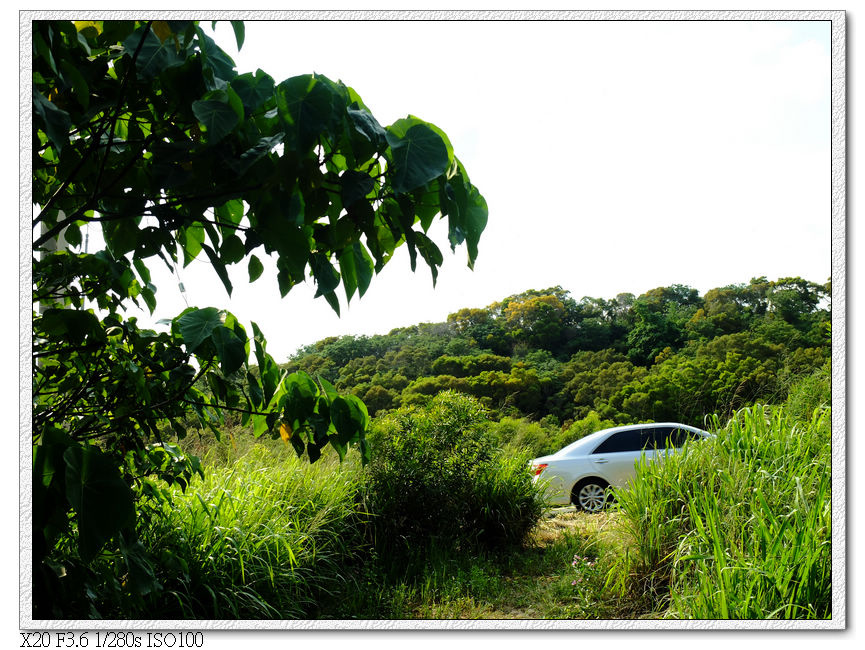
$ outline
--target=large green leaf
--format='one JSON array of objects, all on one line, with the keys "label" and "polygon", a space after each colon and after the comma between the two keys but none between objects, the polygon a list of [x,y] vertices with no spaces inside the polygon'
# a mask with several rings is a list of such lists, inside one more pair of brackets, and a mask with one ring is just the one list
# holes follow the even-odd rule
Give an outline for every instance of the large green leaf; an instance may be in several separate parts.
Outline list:
[{"label": "large green leaf", "polygon": [[231,20],[231,25],[234,32],[238,51],[242,48],[245,38],[245,26],[243,21],[235,20]]},{"label": "large green leaf", "polygon": [[287,376],[283,381],[284,394],[281,404],[285,419],[289,421],[293,426],[298,427],[304,424],[309,417],[313,414],[318,396],[318,389],[315,383],[306,373],[301,371]]},{"label": "large green leaf", "polygon": [[448,216],[449,228],[449,238],[452,250],[457,245],[465,241],[468,249],[469,265],[472,269],[478,252],[477,247],[481,235],[486,226],[488,218],[488,209],[485,199],[468,180],[462,165],[458,163],[458,173],[449,181],[445,185],[443,194]]},{"label": "large green leaf", "polygon": [[396,193],[405,193],[421,187],[445,173],[451,164],[448,146],[440,134],[429,125],[416,119],[408,118],[396,123],[387,129],[387,141],[391,149],[394,171],[393,186]]},{"label": "large green leaf", "polygon": [[254,73],[246,73],[235,78],[231,82],[231,86],[237,93],[241,99],[245,108],[249,112],[255,111],[272,97],[274,88],[274,79],[259,69]]},{"label": "large green leaf", "polygon": [[136,65],[139,75],[146,79],[154,78],[163,70],[170,67],[181,65],[185,59],[176,49],[174,39],[168,38],[163,42],[152,30],[145,27],[141,27],[125,40],[123,44],[125,50],[131,57],[136,51],[140,47],[136,61]]},{"label": "large green leaf", "polygon": [[178,230],[177,239],[181,246],[184,256],[184,267],[191,263],[202,249],[202,245],[205,240],[205,232],[203,226],[199,223],[193,223]]},{"label": "large green leaf", "polygon": [[65,463],[62,456],[68,448],[75,444],[62,428],[53,426],[43,428],[38,445],[34,446],[32,503],[33,507],[32,520],[34,531],[41,531],[46,541],[50,545],[59,533],[68,529],[69,523],[65,513],[68,506],[65,494]]},{"label": "large green leaf", "polygon": [[223,373],[226,375],[232,374],[242,367],[247,360],[248,352],[246,340],[239,337],[229,328],[222,326],[217,326],[212,329],[211,335]]},{"label": "large green leaf", "polygon": [[200,309],[192,308],[176,319],[180,334],[188,350],[194,353],[211,334],[216,327],[222,326],[223,320],[218,309],[211,307]]},{"label": "large green leaf", "polygon": [[67,60],[62,60],[61,65],[62,75],[65,82],[71,86],[77,100],[81,106],[85,110],[89,107],[90,97],[88,84],[83,76],[76,66]]},{"label": "large green leaf", "polygon": [[125,528],[134,524],[135,512],[132,492],[120,476],[116,462],[94,445],[69,447],[64,453],[66,488],[67,497],[77,516],[78,525],[79,551],[85,561],[93,558],[106,542]]},{"label": "large green leaf", "polygon": [[262,138],[253,146],[243,152],[239,157],[230,159],[226,161],[229,166],[233,170],[239,175],[245,174],[252,166],[271,152],[284,141],[284,132],[279,132],[274,135]]},{"label": "large green leaf", "polygon": [[227,100],[212,99],[193,102],[192,107],[193,113],[206,130],[208,140],[211,144],[218,142],[231,132],[240,122],[240,118],[235,110]]},{"label": "large green leaf", "polygon": [[347,109],[347,114],[355,130],[366,138],[372,146],[373,151],[378,151],[384,148],[387,143],[387,133],[371,113],[364,109],[352,106]]},{"label": "large green leaf", "polygon": [[252,321],[253,335],[254,333],[253,343],[263,393],[263,399],[262,404],[265,406],[269,405],[272,398],[276,392],[279,384],[280,374],[279,368],[272,358],[266,352],[266,341],[260,329],[256,323]]},{"label": "large green leaf", "polygon": [[340,279],[340,275],[335,269],[328,259],[324,254],[318,253],[309,258],[312,270],[317,286],[315,298],[332,292],[339,285]]},{"label": "large green leaf", "polygon": [[232,294],[233,287],[228,275],[225,264],[218,254],[207,244],[202,244],[201,248],[205,251],[215,272],[221,280],[229,296]]},{"label": "large green leaf", "polygon": [[352,170],[348,170],[341,175],[340,180],[342,201],[343,205],[347,208],[357,201],[365,198],[375,188],[375,182],[368,174]]},{"label": "large green leaf", "polygon": [[336,96],[331,87],[332,83],[327,79],[308,74],[292,77],[277,86],[279,114],[286,124],[286,133],[291,135],[292,145],[302,152],[307,151],[334,118]]},{"label": "large green leaf", "polygon": [[104,339],[104,332],[97,317],[92,312],[73,309],[66,309],[50,308],[45,310],[34,325],[34,330],[42,335],[58,339],[70,344],[78,344],[89,338],[91,341]]},{"label": "large green leaf", "polygon": [[244,259],[245,255],[245,248],[242,240],[237,235],[232,233],[225,236],[220,247],[220,257],[225,264],[234,264]]},{"label": "large green leaf", "polygon": [[232,80],[236,75],[234,62],[213,40],[197,27],[196,32],[201,50],[204,75],[208,89],[215,89],[223,87],[225,83]]},{"label": "large green leaf", "polygon": [[236,231],[232,226],[238,226],[242,221],[244,214],[244,206],[242,201],[238,199],[231,199],[220,205],[215,207],[214,211],[220,231],[224,237]]},{"label": "large green leaf", "polygon": [[343,250],[339,258],[339,265],[347,300],[350,300],[356,287],[361,298],[366,291],[374,274],[374,263],[363,245],[359,242],[355,242]]},{"label": "large green leaf", "polygon": [[138,244],[139,230],[136,219],[125,218],[121,219],[115,219],[102,222],[102,231],[105,242],[115,259],[119,259],[126,254],[135,250]]},{"label": "large green leaf", "polygon": [[248,262],[248,267],[249,281],[253,282],[259,278],[263,272],[264,268],[262,263],[256,255],[251,255]]},{"label": "large green leaf", "polygon": [[331,418],[336,429],[341,443],[346,444],[359,441],[363,436],[369,424],[369,416],[365,405],[360,399],[352,395],[335,397],[331,402],[330,409]]},{"label": "large green leaf", "polygon": [[153,565],[143,544],[137,540],[131,542],[127,541],[125,535],[120,535],[120,547],[127,570],[127,581],[130,588],[140,596],[144,596],[161,591],[162,587],[155,575]]},{"label": "large green leaf", "polygon": [[434,287],[437,279],[438,268],[443,262],[443,257],[441,252],[432,240],[422,233],[415,233],[415,241],[417,249],[431,270]]}]

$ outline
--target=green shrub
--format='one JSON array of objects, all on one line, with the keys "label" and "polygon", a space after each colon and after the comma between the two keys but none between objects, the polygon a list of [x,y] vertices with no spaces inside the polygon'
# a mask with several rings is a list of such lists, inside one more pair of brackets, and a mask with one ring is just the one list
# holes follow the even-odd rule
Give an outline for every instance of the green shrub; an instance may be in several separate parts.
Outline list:
[{"label": "green shrub", "polygon": [[550,440],[550,444],[544,452],[546,454],[552,453],[571,443],[595,432],[608,428],[619,426],[612,420],[604,419],[595,411],[591,411],[583,418],[573,422],[565,429],[560,431],[557,436]]},{"label": "green shrub", "polygon": [[572,423],[565,429],[550,424],[549,421],[534,422],[526,418],[503,417],[499,422],[490,422],[488,429],[489,434],[498,446],[513,453],[525,449],[531,458],[552,454],[567,445],[585,436],[602,429],[616,426],[616,422],[601,419],[595,411],[591,411],[585,418]]},{"label": "green shrub", "polygon": [[790,415],[801,420],[807,420],[816,409],[831,405],[831,389],[830,364],[826,363],[821,369],[807,376],[800,378],[789,391],[785,404],[785,408]]},{"label": "green shrub", "polygon": [[558,427],[546,426],[540,423],[524,418],[503,417],[497,422],[489,422],[488,431],[490,436],[500,448],[514,451],[522,449],[527,449],[533,458],[549,452],[542,451],[550,447],[550,440],[557,436],[560,432]]},{"label": "green shrub", "polygon": [[376,546],[391,555],[416,555],[427,550],[489,548],[521,541],[538,520],[543,509],[541,496],[531,481],[526,454],[509,455],[500,451],[486,434],[487,420],[485,411],[475,398],[446,390],[423,407],[403,407],[375,423],[369,438],[372,449],[372,461],[367,470],[366,495],[368,508],[373,515],[372,524]]}]

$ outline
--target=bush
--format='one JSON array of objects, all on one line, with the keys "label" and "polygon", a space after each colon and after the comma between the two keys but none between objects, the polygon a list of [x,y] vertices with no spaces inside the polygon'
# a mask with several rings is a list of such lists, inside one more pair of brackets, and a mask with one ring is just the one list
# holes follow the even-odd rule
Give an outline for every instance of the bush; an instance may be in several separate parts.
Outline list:
[{"label": "bush", "polygon": [[432,548],[458,550],[495,547],[520,542],[535,524],[543,511],[541,495],[532,483],[525,454],[504,454],[486,434],[487,413],[476,399],[447,390],[433,398],[426,406],[401,408],[375,423],[369,439],[372,449],[372,461],[368,468],[368,479],[365,486],[376,546],[391,555],[414,555]]},{"label": "bush", "polygon": [[489,422],[488,433],[500,448],[514,452],[521,449],[526,449],[534,457],[544,455],[550,444],[550,440],[559,435],[560,431],[558,427],[554,427],[537,422],[533,422],[526,418],[515,418],[506,416],[501,418],[498,422]]},{"label": "bush", "polygon": [[525,449],[531,458],[552,454],[569,444],[590,434],[603,429],[618,426],[611,420],[603,420],[595,411],[591,411],[585,418],[571,423],[564,429],[545,420],[536,423],[526,418],[502,417],[499,422],[491,422],[488,428],[489,434],[499,447],[512,453]]}]

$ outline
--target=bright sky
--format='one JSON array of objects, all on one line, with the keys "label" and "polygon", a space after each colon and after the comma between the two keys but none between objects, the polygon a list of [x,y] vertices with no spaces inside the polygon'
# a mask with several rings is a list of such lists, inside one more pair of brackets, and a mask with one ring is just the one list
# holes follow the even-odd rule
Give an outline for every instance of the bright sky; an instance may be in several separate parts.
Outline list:
[{"label": "bright sky", "polygon": [[[297,286],[280,301],[274,274],[249,285],[244,263],[233,273],[235,290],[230,300],[204,260],[180,271],[190,305],[227,308],[245,323],[255,320],[267,335],[269,352],[280,362],[301,346],[331,335],[380,333],[420,322],[439,322],[461,307],[481,307],[521,291],[561,285],[575,297],[613,297],[620,292],[639,294],[658,286],[684,284],[704,291],[756,277],[800,276],[822,284],[831,275],[830,204],[830,26],[828,22],[669,21],[541,22],[252,22],[246,24],[246,42],[238,55],[228,22],[217,26],[217,39],[243,73],[260,68],[279,81],[299,73],[318,72],[353,87],[383,125],[412,113],[443,128],[491,211],[474,272],[467,269],[464,246],[451,255],[443,220],[431,232],[446,256],[435,290],[425,266],[412,275],[404,248],[372,283],[363,299],[354,298],[339,319],[323,299],[312,300],[314,285]],[[172,279],[159,282],[157,318],[174,316],[186,306]]]}]

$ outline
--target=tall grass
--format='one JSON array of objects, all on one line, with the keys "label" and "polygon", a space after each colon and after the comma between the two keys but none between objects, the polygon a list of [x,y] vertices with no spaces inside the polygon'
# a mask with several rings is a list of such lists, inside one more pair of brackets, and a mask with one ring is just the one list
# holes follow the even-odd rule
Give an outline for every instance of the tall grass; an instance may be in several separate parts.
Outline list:
[{"label": "tall grass", "polygon": [[710,619],[823,618],[831,616],[831,531],[830,412],[827,405],[817,406],[806,419],[803,405],[824,392],[815,390],[812,378],[792,395],[787,406],[771,408],[758,405],[738,412],[724,427],[715,421],[716,439],[693,445],[661,462],[642,467],[632,487],[617,494],[622,518],[632,542],[628,552],[618,559],[607,581],[644,602],[645,610],[673,617]]},{"label": "tall grass", "polygon": [[293,452],[283,453],[256,446],[235,463],[207,468],[204,479],[192,482],[185,492],[175,491],[172,503],[143,535],[145,545],[160,557],[162,592],[150,604],[153,618],[287,618],[314,616],[320,604],[350,588],[352,559],[357,557],[363,544],[361,529],[365,517],[357,505],[358,476],[355,469],[324,460],[312,465],[295,457]]},{"label": "tall grass", "polygon": [[[709,482],[707,490],[687,504],[693,529],[680,543],[674,565],[673,609],[691,618],[825,618],[831,616],[831,476],[828,463],[829,410],[817,411],[809,423],[799,427],[781,412],[769,416],[758,407],[730,421],[719,444],[734,448],[742,463],[730,480],[743,482],[745,489],[730,490],[729,482]],[[722,502],[726,494],[740,498],[729,505]],[[716,498],[708,497],[715,486],[720,488]]]}]

